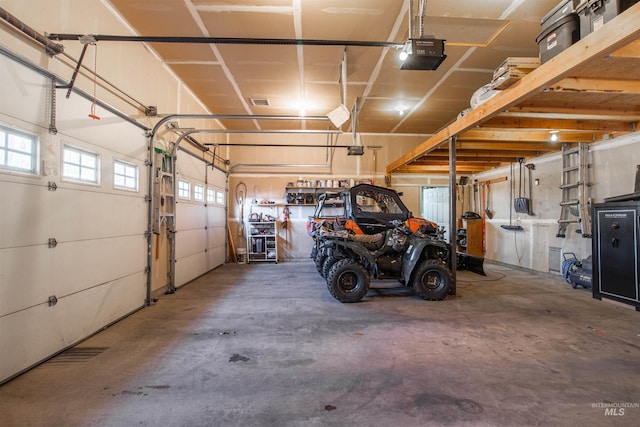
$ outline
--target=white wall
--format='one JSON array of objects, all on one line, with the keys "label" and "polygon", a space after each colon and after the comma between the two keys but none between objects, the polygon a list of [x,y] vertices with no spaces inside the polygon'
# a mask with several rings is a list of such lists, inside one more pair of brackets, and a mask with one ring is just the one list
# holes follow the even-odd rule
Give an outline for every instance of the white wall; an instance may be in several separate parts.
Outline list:
[{"label": "white wall", "polygon": [[[591,254],[591,239],[583,237],[575,231],[580,227],[573,223],[568,226],[565,238],[557,238],[561,196],[560,186],[562,162],[561,155],[557,153],[528,161],[536,166],[532,174],[533,179],[539,179],[540,185],[533,187],[532,204],[533,216],[512,212],[512,222],[523,227],[524,231],[510,231],[502,229],[501,225],[509,224],[509,210],[513,203],[509,196],[509,182],[502,182],[491,185],[491,205],[495,217],[486,220],[487,244],[486,258],[492,260],[545,272],[549,271],[549,247],[561,248],[562,252],[574,252],[579,259],[585,258]],[[613,140],[590,145],[590,193],[593,203],[601,203],[605,198],[633,192],[634,188],[636,165],[640,164],[640,133],[636,132]],[[480,181],[511,175],[508,167],[480,174],[474,178]],[[514,164],[515,188],[514,198],[518,190],[518,166]]]}]

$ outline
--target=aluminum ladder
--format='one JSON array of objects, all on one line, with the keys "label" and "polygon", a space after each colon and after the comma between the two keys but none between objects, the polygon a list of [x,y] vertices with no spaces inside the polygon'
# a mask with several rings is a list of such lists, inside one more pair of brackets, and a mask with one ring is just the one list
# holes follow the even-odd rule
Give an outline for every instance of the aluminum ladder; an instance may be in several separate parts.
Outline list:
[{"label": "aluminum ladder", "polygon": [[588,182],[588,172],[590,165],[588,161],[588,144],[584,143],[579,143],[577,147],[571,149],[568,144],[563,144],[562,149],[562,172],[560,188],[562,192],[561,211],[560,219],[558,221],[559,227],[556,237],[565,238],[568,225],[574,223],[579,224],[580,228],[577,232],[581,233],[583,238],[592,238],[592,227],[590,211],[591,200],[587,196],[587,191],[590,184]]}]

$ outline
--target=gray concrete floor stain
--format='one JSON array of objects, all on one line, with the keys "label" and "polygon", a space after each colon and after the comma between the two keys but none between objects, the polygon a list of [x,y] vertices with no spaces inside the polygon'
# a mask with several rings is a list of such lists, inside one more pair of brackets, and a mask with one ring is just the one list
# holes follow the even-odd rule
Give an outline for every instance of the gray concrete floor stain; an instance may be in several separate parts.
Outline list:
[{"label": "gray concrete floor stain", "polygon": [[[640,410],[640,312],[592,299],[589,291],[571,288],[559,277],[488,264],[486,278],[466,272],[458,272],[458,295],[439,302],[425,301],[406,288],[395,287],[391,282],[372,282],[372,289],[360,304],[342,304],[333,299],[311,261],[276,264],[224,265],[76,346],[78,354],[91,355],[75,363],[55,363],[63,354],[0,387],[0,426],[401,426],[636,425]],[[627,404],[622,415],[604,409]]]}]

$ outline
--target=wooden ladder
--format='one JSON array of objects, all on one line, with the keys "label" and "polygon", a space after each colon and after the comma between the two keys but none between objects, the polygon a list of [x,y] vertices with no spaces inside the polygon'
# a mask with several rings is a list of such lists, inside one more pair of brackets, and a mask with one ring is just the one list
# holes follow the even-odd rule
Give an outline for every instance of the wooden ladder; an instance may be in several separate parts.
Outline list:
[{"label": "wooden ladder", "polygon": [[588,144],[584,143],[579,143],[577,147],[571,148],[565,143],[562,147],[562,172],[560,188],[562,192],[561,211],[560,219],[558,221],[559,227],[556,237],[565,238],[567,226],[573,223],[580,224],[581,229],[576,231],[582,234],[582,237],[588,238],[592,237],[592,228],[590,212],[590,199],[587,195],[587,191],[590,184],[588,182],[588,172],[590,165],[588,159]]}]

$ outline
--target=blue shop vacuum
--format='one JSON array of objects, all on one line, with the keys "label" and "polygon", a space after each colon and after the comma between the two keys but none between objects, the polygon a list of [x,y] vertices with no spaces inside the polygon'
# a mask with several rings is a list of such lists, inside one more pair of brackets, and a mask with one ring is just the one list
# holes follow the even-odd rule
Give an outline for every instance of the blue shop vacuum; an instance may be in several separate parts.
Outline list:
[{"label": "blue shop vacuum", "polygon": [[584,259],[578,260],[575,254],[570,252],[568,252],[563,254],[563,260],[561,268],[561,272],[564,280],[574,288],[574,289],[581,285],[584,289],[592,289],[592,259],[591,255]]}]

